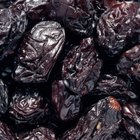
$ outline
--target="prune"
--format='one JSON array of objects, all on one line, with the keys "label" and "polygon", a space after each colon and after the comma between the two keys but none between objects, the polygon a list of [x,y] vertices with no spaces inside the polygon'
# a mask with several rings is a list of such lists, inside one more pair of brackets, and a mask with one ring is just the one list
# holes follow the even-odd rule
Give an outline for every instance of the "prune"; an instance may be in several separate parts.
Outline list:
[{"label": "prune", "polygon": [[26,134],[21,134],[18,138],[18,140],[56,140],[54,132],[48,129],[49,128],[42,127],[40,127],[35,129],[31,132],[25,133]]},{"label": "prune", "polygon": [[31,88],[27,87],[19,88],[19,87],[15,89],[15,94],[14,94],[10,103],[9,110],[9,114],[11,119],[15,121],[16,124],[37,124],[43,120],[43,117],[48,115],[49,113],[49,109],[47,101],[44,100],[42,96],[40,96],[39,91],[36,89]]},{"label": "prune", "polygon": [[81,41],[80,45],[77,46],[72,49],[68,54],[64,60],[63,64],[62,73],[63,78],[66,86],[72,91],[81,95],[83,95],[87,94],[93,90],[94,86],[98,79],[100,75],[100,71],[102,66],[102,62],[98,57],[98,55],[94,47],[93,40],[92,38],[86,38]]},{"label": "prune", "polygon": [[0,123],[0,140],[15,140],[14,136],[9,128],[5,123],[1,122]]},{"label": "prune", "polygon": [[0,80],[0,116],[3,114],[5,114],[8,108],[8,91],[7,86],[2,82],[4,81]]},{"label": "prune", "polygon": [[63,137],[62,140],[107,140],[113,138],[113,134],[119,129],[119,125],[121,121],[121,107],[119,103],[115,98],[110,96],[110,97],[101,100],[96,104],[92,105],[91,109],[88,112],[85,116],[81,117],[78,123],[75,128],[74,128],[69,131],[65,132]]},{"label": "prune", "polygon": [[[121,51],[132,43],[133,44],[134,42],[134,44],[140,41],[139,39],[140,33],[139,34],[140,24],[140,4],[135,2],[123,2],[115,5],[111,8],[102,14],[97,27],[98,38],[98,42],[100,46],[103,50],[109,57],[113,57],[119,54],[120,54]],[[135,41],[134,39],[135,37]]]},{"label": "prune", "polygon": [[18,41],[23,35],[23,34],[25,31],[27,25],[27,21],[26,17],[25,12],[18,10],[16,11],[12,9],[0,9],[0,60],[2,60],[6,57],[14,53],[15,48],[16,49]]},{"label": "prune", "polygon": [[72,31],[81,36],[87,36],[91,35],[95,26],[95,24],[92,16],[88,13],[82,9],[77,6],[77,2],[73,0],[72,1],[66,0],[54,0],[56,1],[51,1],[51,10],[48,14],[47,18],[54,20],[55,20],[62,23],[64,27]]},{"label": "prune", "polygon": [[52,21],[44,21],[39,23],[34,27],[33,27],[29,34],[26,36],[21,44],[19,51],[18,51],[16,67],[15,70],[14,79],[19,82],[27,83],[31,83],[46,82],[53,67],[63,47],[63,44],[65,40],[65,35],[64,30],[59,23]]},{"label": "prune", "polygon": [[114,97],[119,98],[124,97],[126,100],[126,98],[135,99],[137,98],[137,95],[130,90],[129,87],[125,81],[124,81],[120,78],[119,77],[107,74],[105,75],[104,75],[101,77],[93,91],[93,94],[95,94],[103,96],[116,96]]},{"label": "prune", "polygon": [[136,103],[130,103],[126,104],[125,106],[123,106],[122,110],[123,118],[123,122],[126,129],[129,133],[129,134],[134,135],[136,139],[140,139],[140,106]]},{"label": "prune", "polygon": [[137,45],[134,47],[122,54],[121,58],[120,58],[118,63],[117,65],[117,69],[119,73],[119,74],[126,75],[129,77],[134,78],[138,81],[140,82],[140,45]]},{"label": "prune", "polygon": [[62,80],[60,81],[55,81],[52,85],[52,102],[57,114],[58,118],[64,121],[72,120],[73,118],[77,117],[78,114],[80,110],[81,104],[80,106],[81,101],[79,95],[74,95],[69,92],[68,91],[65,86],[63,81]]},{"label": "prune", "polygon": [[23,10],[30,19],[34,20],[38,19],[42,19],[45,18],[46,13],[48,13],[50,8],[50,1],[52,0],[18,0],[13,4],[12,3],[11,7],[21,10]]}]

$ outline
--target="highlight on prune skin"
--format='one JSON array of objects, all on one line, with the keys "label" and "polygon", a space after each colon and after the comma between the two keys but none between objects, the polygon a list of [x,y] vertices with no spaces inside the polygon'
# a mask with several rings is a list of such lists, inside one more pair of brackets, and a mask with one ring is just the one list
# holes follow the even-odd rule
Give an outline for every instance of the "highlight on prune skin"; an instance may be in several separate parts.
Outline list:
[{"label": "highlight on prune skin", "polygon": [[57,117],[63,121],[67,121],[72,120],[77,117],[79,112],[80,112],[81,102],[80,96],[78,95],[73,94],[68,91],[65,86],[63,81],[61,80],[59,81],[57,81],[53,82],[52,87],[52,103],[54,107],[54,108],[56,111]]},{"label": "highlight on prune skin", "polygon": [[6,113],[6,112],[8,108],[8,99],[9,99],[8,95],[8,91],[7,87],[0,78],[0,116]]},{"label": "highlight on prune skin", "polygon": [[65,82],[65,85],[72,91],[81,95],[82,96],[87,94],[93,90],[94,86],[98,79],[99,78],[102,65],[102,61],[99,59],[98,54],[95,49],[93,42],[93,38],[85,38],[87,39],[83,39],[80,44],[72,49],[68,54],[64,60],[63,64],[62,73],[63,78]]},{"label": "highlight on prune skin", "polygon": [[15,138],[13,134],[7,125],[8,124],[6,124],[2,122],[0,122],[0,140],[15,140]]},{"label": "highlight on prune skin", "polygon": [[[52,19],[50,20],[55,20],[61,23],[67,29],[71,31],[80,36],[88,36],[92,34],[93,30],[94,27],[95,29],[95,21],[94,21],[92,16],[87,12],[83,9],[78,6],[78,2],[73,0],[72,1],[66,0],[54,0],[56,1],[51,1],[51,10],[48,14],[47,18]],[[82,2],[83,4],[83,1]],[[86,5],[85,6],[86,8]]]},{"label": "highlight on prune skin", "polygon": [[11,7],[16,9],[23,10],[30,19],[35,20],[40,19],[40,20],[45,18],[45,16],[50,10],[49,11],[51,3],[50,0],[16,0],[18,1],[14,1],[16,2],[12,4]]},{"label": "highlight on prune skin", "polygon": [[14,53],[15,50],[17,46],[18,41],[23,35],[27,26],[27,21],[26,17],[25,12],[20,10],[6,9],[0,9],[0,49],[0,60],[2,60],[6,57]]},{"label": "highlight on prune skin", "polygon": [[14,77],[15,81],[16,81],[24,83],[33,83],[46,82],[53,67],[63,47],[63,44],[65,40],[65,34],[64,30],[59,23],[52,21],[44,21],[37,24],[37,25],[33,27],[29,34],[24,38],[23,42],[22,42],[17,55],[17,62],[15,65],[15,70]]},{"label": "highlight on prune skin", "polygon": [[31,88],[27,87],[22,87],[24,88],[16,88],[15,93],[12,98],[11,103],[10,101],[9,112],[10,118],[17,124],[27,124],[27,123],[32,125],[37,124],[43,121],[44,116],[47,116],[49,114],[49,110],[48,103],[44,101],[42,96],[40,95],[38,90],[36,89]]},{"label": "highlight on prune skin", "polygon": [[134,78],[138,81],[140,82],[140,45],[137,45],[132,48],[123,53],[119,60],[119,61],[116,67],[117,67],[118,73],[123,75],[127,75],[129,77]]},{"label": "highlight on prune skin", "polygon": [[113,57],[119,54],[124,49],[131,44],[135,44],[139,42],[139,38],[140,34],[139,35],[140,23],[140,4],[136,2],[120,2],[112,7],[102,14],[102,15],[99,21],[97,28],[98,39],[98,43],[101,48],[109,57]]},{"label": "highlight on prune skin", "polygon": [[75,128],[72,129],[64,133],[63,138],[60,139],[62,140],[92,140],[111,139],[115,136],[112,136],[119,130],[119,126],[121,122],[121,107],[119,103],[115,98],[110,96],[110,97],[100,100],[99,102],[93,105],[86,115],[82,116],[79,121]]},{"label": "highlight on prune skin", "polygon": [[40,128],[37,128],[30,132],[24,134],[24,133],[19,136],[18,139],[19,140],[56,140],[55,135],[55,133],[51,130],[47,128],[43,127],[38,127]]},{"label": "highlight on prune skin", "polygon": [[134,99],[138,98],[136,94],[130,90],[126,82],[120,78],[119,77],[108,74],[103,74],[105,75],[102,75],[96,86],[93,91],[94,96],[95,94],[101,96],[114,96],[114,97],[122,99],[122,97],[125,99]]},{"label": "highlight on prune skin", "polygon": [[123,120],[124,126],[130,135],[136,136],[134,137],[137,139],[139,139],[140,137],[140,106],[136,103],[129,103],[124,106],[123,107],[122,112],[123,116]]}]

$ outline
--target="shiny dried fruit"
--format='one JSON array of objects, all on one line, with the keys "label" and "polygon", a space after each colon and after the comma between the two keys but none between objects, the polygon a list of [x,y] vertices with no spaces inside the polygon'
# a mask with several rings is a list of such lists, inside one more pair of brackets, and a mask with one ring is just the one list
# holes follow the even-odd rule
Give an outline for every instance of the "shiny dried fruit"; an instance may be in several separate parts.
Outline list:
[{"label": "shiny dried fruit", "polygon": [[123,120],[124,126],[129,133],[130,134],[135,136],[135,138],[139,140],[140,136],[140,106],[136,103],[130,103],[126,104],[125,106],[123,106],[122,110],[123,118],[124,118]]},{"label": "shiny dried fruit", "polygon": [[3,114],[5,114],[8,108],[8,97],[9,99],[8,95],[8,91],[7,86],[2,82],[4,81],[0,80],[0,116]]},{"label": "shiny dried fruit", "polygon": [[27,87],[23,87],[21,88],[17,88],[13,97],[12,96],[12,101],[10,103],[9,109],[9,113],[11,117],[16,123],[17,124],[37,124],[42,121],[43,121],[43,117],[46,115],[48,115],[47,113],[49,112],[48,105],[48,103],[43,100],[43,97],[41,97],[38,90],[36,89],[31,88]]},{"label": "shiny dried fruit", "polygon": [[93,91],[93,95],[94,94],[102,96],[114,96],[114,97],[122,99],[122,97],[126,99],[128,98],[131,99],[136,99],[137,97],[137,95],[131,91],[129,89],[127,83],[120,78],[119,77],[107,74],[105,75],[103,75],[100,79]]},{"label": "shiny dried fruit", "polygon": [[119,74],[126,75],[129,77],[135,78],[136,80],[140,82],[140,45],[136,45],[135,47],[131,48],[131,49],[126,51],[126,52],[122,54],[121,58],[120,58],[118,63],[117,65],[117,69],[119,73]]},{"label": "shiny dried fruit", "polygon": [[49,128],[42,127],[38,127],[40,128],[37,128],[30,132],[20,135],[18,139],[21,140],[56,140],[54,132],[48,129]]},{"label": "shiny dried fruit", "polygon": [[48,17],[53,20],[55,20],[62,23],[64,27],[72,31],[81,36],[87,36],[91,35],[95,26],[95,24],[92,16],[87,12],[80,8],[79,7],[77,4],[78,4],[78,2],[73,0],[69,1],[69,0],[55,0],[51,1],[51,10],[49,14],[48,12]]},{"label": "shiny dried fruit", "polygon": [[110,96],[110,97],[101,100],[96,104],[92,105],[91,109],[88,112],[85,116],[81,117],[78,123],[75,128],[71,129],[71,130],[66,132],[63,137],[62,140],[103,140],[114,139],[112,138],[116,136],[112,136],[119,130],[119,126],[121,122],[121,107],[117,100],[115,98]]},{"label": "shiny dried fruit", "polygon": [[52,103],[56,111],[57,117],[62,120],[64,121],[68,121],[74,119],[78,114],[80,110],[81,104],[81,100],[79,96],[80,95],[74,95],[67,90],[65,86],[63,81],[55,81],[54,83],[53,81],[52,88]]},{"label": "shiny dried fruit", "polygon": [[50,2],[51,4],[50,0],[17,0],[13,5],[12,3],[11,7],[17,9],[24,11],[29,18],[33,20],[40,19],[46,18],[45,17],[45,15],[49,12],[50,6]]},{"label": "shiny dried fruit", "polygon": [[72,49],[68,54],[65,59],[63,63],[62,75],[65,82],[65,85],[72,91],[81,95],[83,95],[87,94],[93,90],[94,86],[98,79],[100,75],[100,71],[102,66],[102,62],[98,57],[98,55],[94,47],[93,40],[92,38],[86,38],[81,41],[80,45],[77,46]]},{"label": "shiny dried fruit", "polygon": [[10,9],[10,8],[8,9],[0,9],[0,60],[2,60],[6,57],[14,53],[15,50],[17,46],[18,41],[23,35],[27,26],[27,21],[26,16],[24,11]]},{"label": "shiny dried fruit", "polygon": [[39,23],[34,27],[33,27],[30,33],[26,36],[21,44],[19,51],[18,50],[17,62],[15,70],[14,79],[19,82],[28,83],[46,82],[53,67],[62,49],[64,41],[65,41],[65,35],[64,30],[59,23],[52,21],[44,21]]},{"label": "shiny dried fruit", "polygon": [[140,25],[140,4],[135,2],[123,2],[115,5],[104,13],[102,15],[100,19],[97,27],[98,37],[98,42],[100,46],[107,55],[112,57],[118,54],[131,43],[136,43],[140,42],[139,38],[140,36],[140,31],[139,33]]},{"label": "shiny dried fruit", "polygon": [[14,136],[9,128],[5,123],[1,122],[0,123],[0,140],[15,140]]}]

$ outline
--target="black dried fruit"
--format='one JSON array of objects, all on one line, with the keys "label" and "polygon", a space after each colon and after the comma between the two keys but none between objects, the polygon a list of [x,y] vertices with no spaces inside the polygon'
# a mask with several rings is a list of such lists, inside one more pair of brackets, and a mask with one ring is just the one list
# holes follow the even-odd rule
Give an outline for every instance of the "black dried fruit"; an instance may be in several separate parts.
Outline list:
[{"label": "black dried fruit", "polygon": [[133,42],[135,44],[139,42],[140,42],[139,38],[140,36],[140,31],[139,33],[140,25],[140,4],[135,2],[123,2],[115,5],[110,9],[103,13],[99,21],[97,28],[98,38],[98,42],[101,48],[107,55],[113,57],[121,52],[123,49],[129,47],[127,46]]},{"label": "black dried fruit", "polygon": [[19,82],[25,83],[29,83],[46,82],[53,67],[63,47],[63,44],[65,40],[65,35],[64,30],[59,23],[52,21],[44,21],[39,23],[34,27],[33,27],[29,34],[26,36],[21,44],[20,48],[18,52],[17,58],[17,62],[15,70],[14,79]]},{"label": "black dried fruit", "polygon": [[68,54],[64,60],[63,64],[62,75],[65,82],[65,85],[72,91],[82,96],[92,91],[100,75],[100,71],[102,66],[102,61],[99,59],[98,54],[95,49],[93,42],[93,38],[86,38],[81,41],[80,45],[77,46],[72,49]]},{"label": "black dried fruit", "polygon": [[53,82],[52,87],[52,103],[54,107],[54,108],[56,111],[57,117],[63,121],[68,121],[73,119],[77,117],[81,107],[81,100],[79,96],[79,95],[72,94],[69,90],[67,90],[65,86],[63,81],[61,80],[62,81],[57,81]]}]

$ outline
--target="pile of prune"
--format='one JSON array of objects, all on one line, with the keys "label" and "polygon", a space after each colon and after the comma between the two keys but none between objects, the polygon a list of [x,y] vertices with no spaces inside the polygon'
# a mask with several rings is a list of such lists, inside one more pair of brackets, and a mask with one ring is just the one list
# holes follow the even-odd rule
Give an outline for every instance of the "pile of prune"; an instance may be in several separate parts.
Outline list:
[{"label": "pile of prune", "polygon": [[140,0],[0,0],[0,140],[140,140]]}]

